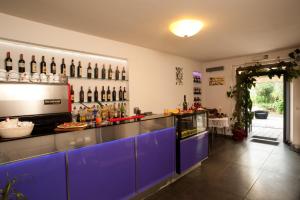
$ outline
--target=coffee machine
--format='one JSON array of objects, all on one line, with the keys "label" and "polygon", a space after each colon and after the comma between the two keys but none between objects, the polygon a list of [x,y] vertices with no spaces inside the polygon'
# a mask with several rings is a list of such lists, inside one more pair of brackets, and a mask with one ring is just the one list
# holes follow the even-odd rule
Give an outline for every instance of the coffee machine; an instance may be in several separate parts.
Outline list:
[{"label": "coffee machine", "polygon": [[2,82],[0,85],[0,121],[5,120],[7,117],[12,118],[19,118],[20,121],[30,121],[35,124],[32,135],[42,135],[54,133],[54,129],[60,124],[62,123],[71,121],[71,113],[70,90],[68,84],[50,83],[32,83],[10,82]]}]

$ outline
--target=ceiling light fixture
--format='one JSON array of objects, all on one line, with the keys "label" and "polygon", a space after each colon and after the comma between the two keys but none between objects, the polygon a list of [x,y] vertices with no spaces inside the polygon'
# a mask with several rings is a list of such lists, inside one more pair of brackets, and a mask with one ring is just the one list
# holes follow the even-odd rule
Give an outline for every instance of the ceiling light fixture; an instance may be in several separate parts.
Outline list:
[{"label": "ceiling light fixture", "polygon": [[190,37],[196,34],[202,29],[203,25],[203,24],[201,21],[192,19],[183,19],[185,20],[180,20],[172,23],[169,28],[171,32],[177,36],[182,37]]}]

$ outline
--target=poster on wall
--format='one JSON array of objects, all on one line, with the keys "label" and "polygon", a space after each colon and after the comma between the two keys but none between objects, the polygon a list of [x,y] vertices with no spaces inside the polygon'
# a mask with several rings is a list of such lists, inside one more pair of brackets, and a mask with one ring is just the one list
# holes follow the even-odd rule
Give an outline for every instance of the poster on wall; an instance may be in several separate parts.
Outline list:
[{"label": "poster on wall", "polygon": [[224,85],[225,81],[224,77],[222,76],[218,76],[220,77],[210,77],[209,80],[209,86],[215,86]]},{"label": "poster on wall", "polygon": [[183,68],[181,67],[177,67],[175,68],[176,70],[176,85],[183,85]]}]

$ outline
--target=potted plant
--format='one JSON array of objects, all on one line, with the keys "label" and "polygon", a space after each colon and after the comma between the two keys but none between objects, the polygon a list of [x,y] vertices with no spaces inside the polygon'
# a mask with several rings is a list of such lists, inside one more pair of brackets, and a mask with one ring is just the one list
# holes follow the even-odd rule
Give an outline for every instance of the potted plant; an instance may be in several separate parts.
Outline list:
[{"label": "potted plant", "polygon": [[7,174],[7,181],[4,187],[5,188],[0,188],[0,200],[25,200],[27,199],[23,193],[19,192],[15,189],[15,185],[17,182],[17,178],[14,178],[10,179]]},{"label": "potted plant", "polygon": [[232,130],[233,138],[235,141],[241,141],[245,138],[246,138],[247,135],[245,130],[241,124],[237,122],[232,126]]}]

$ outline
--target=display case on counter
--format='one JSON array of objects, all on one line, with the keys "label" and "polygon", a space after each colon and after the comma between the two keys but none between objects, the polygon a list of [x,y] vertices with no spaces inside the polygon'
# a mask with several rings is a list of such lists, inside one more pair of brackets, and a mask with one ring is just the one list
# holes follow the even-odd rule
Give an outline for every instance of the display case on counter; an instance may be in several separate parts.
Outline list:
[{"label": "display case on counter", "polygon": [[207,126],[208,128],[207,111],[198,111],[196,112],[176,115],[175,119],[176,129],[176,169],[177,173],[181,173],[187,170],[193,166],[200,162],[208,156],[208,137]]}]

